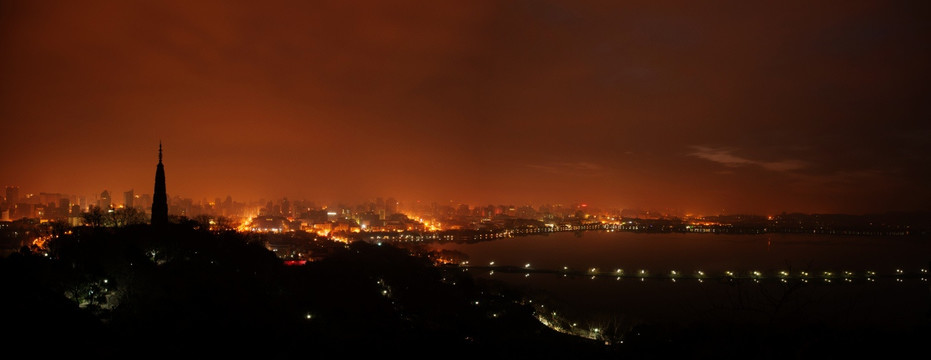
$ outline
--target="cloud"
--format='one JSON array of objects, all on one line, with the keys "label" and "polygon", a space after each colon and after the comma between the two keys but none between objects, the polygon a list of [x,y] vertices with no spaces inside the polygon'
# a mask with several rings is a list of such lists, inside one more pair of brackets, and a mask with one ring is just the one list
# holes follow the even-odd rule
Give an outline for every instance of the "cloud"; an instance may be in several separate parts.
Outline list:
[{"label": "cloud", "polygon": [[731,167],[737,167],[755,163],[754,161],[733,155],[730,150],[709,148],[702,146],[694,146],[692,147],[697,150],[689,155],[697,157],[722,164]]},{"label": "cloud", "polygon": [[689,155],[721,164],[730,167],[757,166],[770,171],[779,172],[789,172],[802,169],[806,167],[807,163],[803,161],[794,159],[789,159],[777,161],[758,161],[735,155],[731,149],[721,148],[715,148],[703,146],[691,146],[695,151],[689,154]]}]

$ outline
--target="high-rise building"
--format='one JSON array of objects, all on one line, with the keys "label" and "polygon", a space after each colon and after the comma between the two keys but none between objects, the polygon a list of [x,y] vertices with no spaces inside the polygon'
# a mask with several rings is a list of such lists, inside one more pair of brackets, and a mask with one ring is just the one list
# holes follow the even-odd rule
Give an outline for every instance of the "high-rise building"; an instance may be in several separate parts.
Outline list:
[{"label": "high-rise building", "polygon": [[69,214],[70,210],[70,200],[67,198],[60,198],[58,204],[56,211],[56,217],[61,218],[67,218]]},{"label": "high-rise building", "polygon": [[9,208],[13,208],[15,204],[19,202],[19,187],[13,186],[6,186],[6,200],[8,205],[9,203]]},{"label": "high-rise building", "polygon": [[155,185],[152,205],[151,224],[158,226],[164,225],[168,223],[168,208],[165,176],[164,167],[162,161],[162,146],[160,141],[159,146],[159,154],[155,180]]},{"label": "high-rise building", "polygon": [[133,208],[134,206],[134,191],[132,188],[131,190],[124,192],[124,208]]},{"label": "high-rise building", "polygon": [[112,202],[109,192],[105,189],[100,195],[100,197],[97,202],[97,206],[103,211],[105,212],[109,210],[111,208]]},{"label": "high-rise building", "polygon": [[388,198],[385,204],[386,213],[387,215],[391,215],[395,214],[399,212],[399,205],[398,201],[394,198]]}]

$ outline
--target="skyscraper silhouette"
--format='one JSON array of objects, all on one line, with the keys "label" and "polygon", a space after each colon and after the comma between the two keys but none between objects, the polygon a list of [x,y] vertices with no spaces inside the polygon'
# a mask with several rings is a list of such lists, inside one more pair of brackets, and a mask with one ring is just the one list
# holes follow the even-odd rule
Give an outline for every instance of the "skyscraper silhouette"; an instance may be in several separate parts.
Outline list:
[{"label": "skyscraper silhouette", "polygon": [[112,204],[112,200],[109,191],[105,190],[101,193],[100,197],[97,202],[99,204],[97,205],[102,211],[106,212],[110,210]]},{"label": "skyscraper silhouette", "polygon": [[153,199],[152,206],[151,225],[163,225],[168,223],[168,212],[166,186],[164,167],[162,163],[162,146],[160,141],[159,146],[159,161],[157,165],[154,194]]}]

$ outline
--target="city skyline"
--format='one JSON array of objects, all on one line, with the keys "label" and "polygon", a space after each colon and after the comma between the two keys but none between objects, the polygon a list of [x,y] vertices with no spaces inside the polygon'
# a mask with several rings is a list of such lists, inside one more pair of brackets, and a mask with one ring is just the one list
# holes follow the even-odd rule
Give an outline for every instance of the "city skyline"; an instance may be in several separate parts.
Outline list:
[{"label": "city skyline", "polygon": [[0,5],[2,19],[0,113],[6,138],[0,144],[0,186],[19,186],[22,194],[48,192],[93,197],[108,189],[117,204],[126,190],[145,195],[152,186],[154,144],[165,143],[168,196],[212,200],[304,199],[322,204],[360,203],[384,196],[405,202],[524,205],[585,203],[602,208],[667,209],[700,214],[851,213],[928,210],[931,177],[926,63],[931,62],[929,8],[921,2],[718,3],[712,4],[485,2],[320,4],[313,2],[278,2],[263,6],[217,2],[142,4],[104,1],[75,3],[6,2]]},{"label": "city skyline", "polygon": [[[412,201],[387,196],[378,196],[353,202],[347,201],[321,201],[317,199],[280,197],[252,199],[238,199],[231,196],[199,199],[179,194],[169,194],[166,200],[169,206],[169,216],[191,218],[204,215],[244,219],[273,215],[265,211],[276,209],[274,216],[297,218],[303,213],[323,210],[336,211],[350,211],[352,216],[382,210],[381,215],[400,214],[406,215],[429,214],[431,210],[454,213],[467,209],[471,216],[505,214],[531,211],[536,214],[530,217],[516,216],[520,218],[532,218],[549,213],[568,215],[580,210],[587,215],[653,219],[695,219],[731,216],[771,217],[781,215],[848,215],[903,216],[907,218],[927,213],[929,210],[893,210],[858,213],[842,212],[810,212],[785,210],[772,212],[719,212],[699,213],[677,208],[620,207],[601,206],[579,201],[566,203],[541,201],[520,203],[510,202],[471,203],[452,201]],[[95,208],[117,210],[131,207],[147,216],[151,216],[152,194],[137,192],[133,189],[122,192],[122,196],[112,195],[108,188],[90,196],[57,192],[23,192],[19,186],[5,186],[8,195],[12,191],[19,194],[17,201],[11,202],[9,197],[0,196],[0,203],[5,206],[26,205],[34,206],[17,213],[15,208],[3,208],[5,219],[8,215],[13,221],[24,218],[59,219],[58,210],[71,211],[71,217],[77,217]],[[228,215],[223,212],[230,209],[236,209]],[[289,206],[290,211],[284,211],[284,206]],[[385,212],[386,208],[398,210]]]}]

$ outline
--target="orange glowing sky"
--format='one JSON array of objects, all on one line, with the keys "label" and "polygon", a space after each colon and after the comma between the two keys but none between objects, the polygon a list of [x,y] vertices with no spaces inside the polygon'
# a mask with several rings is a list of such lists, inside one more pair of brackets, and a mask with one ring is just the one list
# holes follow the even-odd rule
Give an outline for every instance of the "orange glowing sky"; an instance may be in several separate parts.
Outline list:
[{"label": "orange glowing sky", "polygon": [[931,90],[931,13],[926,1],[671,1],[467,1],[0,1],[0,118],[2,122],[0,186],[17,185],[23,193],[54,192],[92,196],[102,191],[152,193],[158,142],[163,140],[169,195],[211,200],[229,195],[239,201],[280,198],[351,202],[391,196],[403,201],[456,201],[475,205],[584,202],[605,207],[682,210],[701,213],[848,212],[928,209],[931,198]]}]

